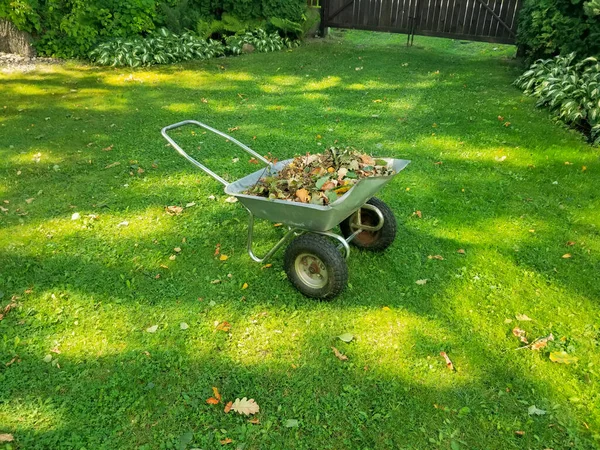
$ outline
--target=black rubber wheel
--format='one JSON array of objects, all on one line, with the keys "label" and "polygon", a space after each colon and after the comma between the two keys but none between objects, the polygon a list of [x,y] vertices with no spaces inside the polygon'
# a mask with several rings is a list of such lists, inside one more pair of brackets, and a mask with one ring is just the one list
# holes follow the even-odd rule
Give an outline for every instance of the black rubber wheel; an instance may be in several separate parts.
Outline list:
[{"label": "black rubber wheel", "polygon": [[[362,249],[378,252],[383,251],[389,247],[395,239],[397,230],[397,225],[395,217],[392,211],[384,201],[374,197],[366,202],[375,207],[382,213],[384,220],[383,227],[377,231],[363,231],[356,236],[349,244]],[[353,234],[358,229],[356,224],[358,217],[359,211],[358,211],[340,223],[340,228],[343,236],[346,238]],[[376,226],[380,220],[375,212],[362,207],[360,211],[362,224]]]},{"label": "black rubber wheel", "polygon": [[329,239],[317,234],[306,233],[296,238],[287,247],[284,257],[284,267],[289,280],[301,293],[309,297],[320,299],[330,299],[336,296],[345,289],[348,277],[348,269],[345,259],[337,248]]}]

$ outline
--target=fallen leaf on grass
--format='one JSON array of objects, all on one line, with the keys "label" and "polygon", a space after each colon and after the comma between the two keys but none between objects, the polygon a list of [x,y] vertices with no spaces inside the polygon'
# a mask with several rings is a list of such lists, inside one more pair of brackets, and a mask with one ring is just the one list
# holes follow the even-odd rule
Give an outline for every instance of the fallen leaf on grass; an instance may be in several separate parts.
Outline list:
[{"label": "fallen leaf on grass", "polygon": [[575,244],[575,242],[573,241],[569,241],[565,244],[568,246],[574,246]]},{"label": "fallen leaf on grass", "polygon": [[527,316],[528,315],[522,314],[518,314],[514,316],[516,317],[516,319],[520,321],[531,321],[532,319]]},{"label": "fallen leaf on grass", "polygon": [[187,323],[183,322],[182,322],[180,324],[180,329],[182,330],[186,330],[190,327],[189,326]]},{"label": "fallen leaf on grass", "polygon": [[219,258],[220,261],[224,261],[228,260],[229,257],[227,255],[223,254],[221,254]]},{"label": "fallen leaf on grass", "polygon": [[166,213],[173,216],[178,215],[179,215],[183,212],[183,208],[179,206],[167,206],[165,209]]},{"label": "fallen leaf on grass", "polygon": [[14,436],[11,434],[0,434],[0,442],[13,442],[14,440]]},{"label": "fallen leaf on grass", "polygon": [[231,443],[233,442],[231,438],[226,438],[222,440],[220,440],[220,442],[222,445],[226,445]]},{"label": "fallen leaf on grass", "polygon": [[565,259],[571,258],[573,256],[569,253],[567,253],[563,255],[562,258]]},{"label": "fallen leaf on grass", "polygon": [[523,431],[518,430],[520,431],[515,431],[515,434],[518,436],[524,436],[525,434],[525,432]]},{"label": "fallen leaf on grass", "polygon": [[421,279],[414,282],[418,285],[424,285],[426,284],[428,280],[426,279]]},{"label": "fallen leaf on grass", "polygon": [[8,367],[10,366],[16,362],[21,362],[21,360],[19,356],[17,354],[16,356],[12,358],[9,362],[5,363],[5,366]]},{"label": "fallen leaf on grass", "polygon": [[547,411],[539,409],[534,405],[533,405],[528,408],[528,414],[531,415],[545,415]]},{"label": "fallen leaf on grass", "polygon": [[422,218],[422,212],[419,210],[416,211],[412,214],[415,215],[420,219]]},{"label": "fallen leaf on grass", "polygon": [[235,127],[228,128],[228,130],[229,132],[233,132],[239,130],[239,126],[233,126]]},{"label": "fallen leaf on grass", "polygon": [[578,361],[578,357],[571,355],[570,355],[564,351],[559,351],[561,352],[551,352],[550,355],[550,360],[557,363],[566,364],[570,364],[574,363]]},{"label": "fallen leaf on grass", "polygon": [[272,264],[270,263],[268,264],[267,264],[261,267],[261,269],[271,268],[272,266]]},{"label": "fallen leaf on grass", "polygon": [[180,253],[182,249],[180,247],[176,247],[173,249],[176,253]]},{"label": "fallen leaf on grass", "polygon": [[215,405],[219,403],[219,402],[220,401],[213,397],[211,397],[206,400],[207,405],[208,404]]},{"label": "fallen leaf on grass", "polygon": [[230,196],[225,199],[226,204],[227,203],[233,203],[238,202],[238,200],[237,198],[233,196]]},{"label": "fallen leaf on grass", "polygon": [[238,397],[232,405],[230,409],[241,414],[246,415],[257,414],[260,410],[259,405],[252,399],[248,399],[245,397],[240,400]]},{"label": "fallen leaf on grass", "polygon": [[150,333],[155,333],[157,331],[158,327],[158,325],[154,325],[150,327],[145,330]]},{"label": "fallen leaf on grass", "polygon": [[225,321],[220,323],[216,326],[216,330],[218,330],[226,332],[230,331],[231,327],[231,324]]},{"label": "fallen leaf on grass", "polygon": [[466,254],[465,253],[465,251],[461,248],[459,248],[456,252],[456,253],[460,253],[462,255]]},{"label": "fallen leaf on grass", "polygon": [[535,340],[529,347],[533,350],[539,350],[546,347],[547,346],[549,341],[553,341],[555,337],[551,334],[548,335],[548,336],[541,338]]},{"label": "fallen leaf on grass", "polygon": [[452,371],[454,370],[454,367],[452,362],[446,353],[442,351],[440,354],[444,359],[446,363],[448,369]]},{"label": "fallen leaf on grass", "polygon": [[298,427],[299,425],[299,421],[296,419],[288,419],[285,423],[285,427],[290,428]]},{"label": "fallen leaf on grass", "polygon": [[354,335],[350,333],[345,333],[338,336],[338,338],[344,342],[348,343],[352,341],[354,339]]},{"label": "fallen leaf on grass", "polygon": [[245,282],[245,284],[244,282],[241,288],[243,290],[247,289],[249,287],[248,283]]},{"label": "fallen leaf on grass", "polygon": [[444,260],[444,258],[440,255],[429,255],[428,258],[429,259]]},{"label": "fallen leaf on grass", "polygon": [[216,256],[220,254],[220,243],[216,244],[215,250],[214,252],[214,256]]},{"label": "fallen leaf on grass", "polygon": [[195,206],[197,204],[194,202],[190,202],[185,205],[186,207],[187,208]]},{"label": "fallen leaf on grass", "polygon": [[76,213],[78,212],[74,213],[73,213],[71,217],[71,220],[79,220],[81,218],[80,213]]},{"label": "fallen leaf on grass", "polygon": [[129,222],[127,221],[123,221],[118,224],[117,223],[117,227],[124,227],[129,225]]},{"label": "fallen leaf on grass", "polygon": [[211,284],[217,284],[221,283],[221,280],[217,279],[213,280],[212,279]]},{"label": "fallen leaf on grass", "polygon": [[106,166],[105,165],[105,169],[109,169],[110,168],[115,167],[121,164],[120,162],[115,162],[110,164]]},{"label": "fallen leaf on grass", "polygon": [[260,424],[260,419],[257,417],[254,418],[249,420],[248,419],[248,423],[254,424],[256,425]]},{"label": "fallen leaf on grass", "polygon": [[224,413],[228,414],[230,411],[232,407],[233,403],[234,402],[230,401],[225,405],[224,409]]},{"label": "fallen leaf on grass", "polygon": [[111,145],[105,148],[102,148],[103,151],[110,151],[114,148],[114,144],[111,144]]},{"label": "fallen leaf on grass", "polygon": [[177,256],[175,255],[171,255],[169,258],[169,260],[173,261],[175,260]]},{"label": "fallen leaf on grass", "polygon": [[212,390],[214,395],[217,400],[221,401],[221,394],[219,393],[219,389],[214,386],[213,386]]},{"label": "fallen leaf on grass", "polygon": [[29,198],[24,201],[28,204],[31,204],[33,202],[35,198]]},{"label": "fallen leaf on grass", "polygon": [[259,164],[259,161],[255,158],[251,158],[248,162],[252,164]]},{"label": "fallen leaf on grass", "polygon": [[339,360],[344,361],[348,360],[348,357],[340,352],[337,348],[333,347],[331,347],[335,355]]},{"label": "fallen leaf on grass", "polygon": [[526,332],[523,330],[517,327],[515,327],[512,331],[513,335],[519,338],[519,340],[523,343],[528,344],[528,341],[526,337]]}]

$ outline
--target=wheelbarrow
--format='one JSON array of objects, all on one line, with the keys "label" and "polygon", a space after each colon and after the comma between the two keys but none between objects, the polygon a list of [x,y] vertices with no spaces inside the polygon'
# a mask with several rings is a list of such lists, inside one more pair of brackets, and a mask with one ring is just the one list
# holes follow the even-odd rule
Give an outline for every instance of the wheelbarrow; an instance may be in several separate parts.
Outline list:
[{"label": "wheelbarrow", "polygon": [[[293,159],[284,160],[276,163],[271,162],[231,136],[195,120],[187,120],[164,127],[160,132],[172,147],[190,162],[225,186],[225,193],[238,199],[249,213],[247,249],[250,258],[261,264],[271,257],[285,244],[289,242],[284,254],[284,268],[290,282],[303,294],[309,297],[323,299],[333,298],[343,291],[347,284],[348,272],[346,261],[350,254],[350,244],[358,248],[373,251],[383,251],[394,242],[397,226],[393,212],[384,202],[373,196],[411,162],[403,159],[383,158],[394,171],[394,175],[363,178],[343,195],[328,205],[316,205],[248,195],[244,193],[268,172],[273,175],[289,164]],[[230,183],[190,156],[169,136],[166,132],[187,125],[194,125],[215,133],[240,147],[254,158],[264,163],[267,167]],[[255,217],[286,225],[289,231],[261,258],[253,252],[253,230]],[[339,224],[341,235],[332,231]]]}]

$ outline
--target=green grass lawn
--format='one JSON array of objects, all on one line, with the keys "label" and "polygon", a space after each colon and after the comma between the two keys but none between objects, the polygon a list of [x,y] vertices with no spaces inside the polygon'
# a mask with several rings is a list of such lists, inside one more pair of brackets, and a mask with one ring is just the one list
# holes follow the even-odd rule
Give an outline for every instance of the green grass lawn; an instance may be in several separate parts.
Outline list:
[{"label": "green grass lawn", "polygon": [[[576,133],[560,127],[510,84],[521,71],[512,47],[417,37],[413,48],[405,47],[405,36],[338,31],[333,39],[312,42],[294,50],[139,70],[89,67],[70,63],[23,74],[0,74],[0,306],[15,304],[0,322],[0,432],[14,435],[13,449],[162,449],[166,448],[311,449],[593,449],[600,444],[600,194],[600,154]],[[200,120],[231,134],[264,155],[270,152],[280,159],[337,145],[352,145],[374,154],[413,160],[381,194],[399,219],[397,241],[383,255],[352,251],[348,290],[330,303],[307,299],[294,290],[285,277],[280,252],[268,268],[252,262],[246,252],[246,212],[237,204],[226,203],[222,186],[177,155],[160,136],[160,127],[186,119]],[[187,148],[230,181],[257,169],[242,152],[198,129],[173,133]],[[224,414],[224,403],[245,396],[259,403],[258,425],[233,412]],[[285,231],[262,220],[256,225],[257,251],[265,252]],[[516,326],[525,330],[530,341],[552,333],[555,340],[542,350],[518,349],[522,344],[511,332]],[[563,350],[579,359],[573,364],[552,363],[548,353]],[[217,386],[224,399],[218,406],[205,403]],[[173,205],[185,207],[181,215],[171,216],[164,210]],[[439,351],[446,351],[457,371],[449,371]],[[334,356],[332,345],[349,357],[344,363]],[[355,340],[345,344],[336,336],[352,332]],[[232,326],[228,332],[216,328],[224,320]],[[217,243],[228,260],[214,256]],[[529,415],[532,405],[547,413]]]}]

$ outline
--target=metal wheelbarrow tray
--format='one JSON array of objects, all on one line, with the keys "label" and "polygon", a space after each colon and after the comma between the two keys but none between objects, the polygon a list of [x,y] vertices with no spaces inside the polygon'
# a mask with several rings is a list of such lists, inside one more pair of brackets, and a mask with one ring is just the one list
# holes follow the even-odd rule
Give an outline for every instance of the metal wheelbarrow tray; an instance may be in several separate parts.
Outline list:
[{"label": "metal wheelbarrow tray", "polygon": [[[394,240],[396,232],[396,223],[393,213],[385,203],[373,196],[411,162],[407,160],[383,158],[394,171],[394,175],[360,179],[353,187],[331,204],[323,206],[268,198],[244,194],[246,190],[254,185],[267,173],[274,174],[289,164],[293,159],[284,160],[274,164],[231,136],[195,120],[186,120],[163,128],[161,132],[170,145],[189,161],[224,185],[226,194],[237,197],[249,214],[248,242],[247,247],[250,257],[257,262],[262,262],[269,258],[291,238],[296,237],[287,248],[284,263],[289,280],[305,295],[318,298],[332,298],[343,290],[347,282],[347,267],[345,261],[350,255],[350,243],[360,248],[375,251],[385,250]],[[187,154],[166,132],[185,125],[196,125],[227,139],[267,166],[234,182],[230,183]],[[252,250],[254,217],[288,225],[289,231],[264,257],[257,257]],[[330,231],[339,225],[343,235]],[[338,241],[337,245],[333,244],[330,238]]]}]

